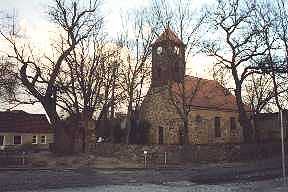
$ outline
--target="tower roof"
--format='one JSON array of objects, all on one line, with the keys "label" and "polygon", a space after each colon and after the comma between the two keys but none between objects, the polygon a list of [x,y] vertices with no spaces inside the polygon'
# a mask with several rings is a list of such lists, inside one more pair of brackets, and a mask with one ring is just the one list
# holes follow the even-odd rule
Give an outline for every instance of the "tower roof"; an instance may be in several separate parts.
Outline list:
[{"label": "tower roof", "polygon": [[178,37],[174,31],[173,32],[169,26],[167,26],[164,31],[165,32],[163,32],[159,35],[158,40],[157,38],[153,44],[154,45],[156,45],[162,42],[169,41],[173,42],[178,45],[183,45],[183,43]]}]

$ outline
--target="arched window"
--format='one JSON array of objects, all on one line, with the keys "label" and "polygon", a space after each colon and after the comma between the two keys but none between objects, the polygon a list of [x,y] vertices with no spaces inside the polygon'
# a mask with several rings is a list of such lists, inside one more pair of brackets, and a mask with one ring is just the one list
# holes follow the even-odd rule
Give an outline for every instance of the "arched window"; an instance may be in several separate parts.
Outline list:
[{"label": "arched window", "polygon": [[158,55],[162,54],[163,50],[164,49],[160,46],[158,47],[157,48],[157,53]]},{"label": "arched window", "polygon": [[196,123],[200,124],[202,121],[202,117],[199,115],[197,115],[195,121],[196,119]]},{"label": "arched window", "polygon": [[221,137],[221,128],[220,117],[215,117],[214,120],[215,136],[216,137]]}]

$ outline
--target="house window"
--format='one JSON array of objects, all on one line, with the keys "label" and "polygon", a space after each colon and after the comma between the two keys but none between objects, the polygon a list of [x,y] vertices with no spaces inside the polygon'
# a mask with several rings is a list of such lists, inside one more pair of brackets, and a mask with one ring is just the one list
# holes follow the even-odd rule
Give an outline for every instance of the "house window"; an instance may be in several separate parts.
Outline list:
[{"label": "house window", "polygon": [[16,145],[21,145],[22,143],[22,136],[14,136],[13,139],[13,144]]},{"label": "house window", "polygon": [[4,142],[5,136],[1,135],[0,136],[0,146],[3,146],[4,144]]},{"label": "house window", "polygon": [[230,117],[230,128],[231,130],[235,130],[236,128],[236,118],[234,117]]},{"label": "house window", "polygon": [[221,130],[220,117],[215,117],[214,122],[215,133],[215,137],[221,137]]},{"label": "house window", "polygon": [[35,135],[33,136],[32,137],[32,144],[37,144],[37,136]]},{"label": "house window", "polygon": [[158,132],[158,142],[159,144],[163,144],[163,143],[164,137],[163,139],[164,136],[163,131],[163,127],[160,126]]},{"label": "house window", "polygon": [[46,136],[41,136],[40,141],[41,144],[46,144]]}]

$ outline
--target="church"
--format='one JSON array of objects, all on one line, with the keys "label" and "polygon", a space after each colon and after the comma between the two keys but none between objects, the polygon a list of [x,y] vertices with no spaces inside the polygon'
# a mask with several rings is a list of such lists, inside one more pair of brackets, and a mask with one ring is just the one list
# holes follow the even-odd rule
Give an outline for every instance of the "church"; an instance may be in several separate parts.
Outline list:
[{"label": "church", "polygon": [[187,140],[185,144],[202,144],[225,143],[239,143],[243,142],[243,131],[238,120],[239,118],[235,96],[228,90],[215,80],[210,80],[189,76],[185,76],[185,45],[168,26],[165,30],[152,45],[152,75],[151,84],[146,96],[143,101],[141,108],[141,116],[143,121],[147,122],[148,126],[147,134],[148,144],[183,144],[180,140],[181,131],[186,125],[186,134]]}]

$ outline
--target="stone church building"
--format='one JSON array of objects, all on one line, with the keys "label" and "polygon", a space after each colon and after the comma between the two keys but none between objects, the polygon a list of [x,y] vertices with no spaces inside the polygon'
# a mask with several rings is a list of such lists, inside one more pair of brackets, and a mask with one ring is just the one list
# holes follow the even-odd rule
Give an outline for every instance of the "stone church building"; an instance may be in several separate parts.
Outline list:
[{"label": "stone church building", "polygon": [[184,124],[183,117],[187,117],[186,120],[189,144],[229,143],[239,143],[243,141],[242,129],[238,120],[238,114],[235,96],[230,93],[227,89],[222,86],[216,80],[210,80],[189,76],[185,76],[185,45],[168,26],[159,37],[152,45],[152,74],[151,85],[141,107],[142,120],[146,121],[149,125],[148,136],[148,144],[180,144],[180,129]]}]

